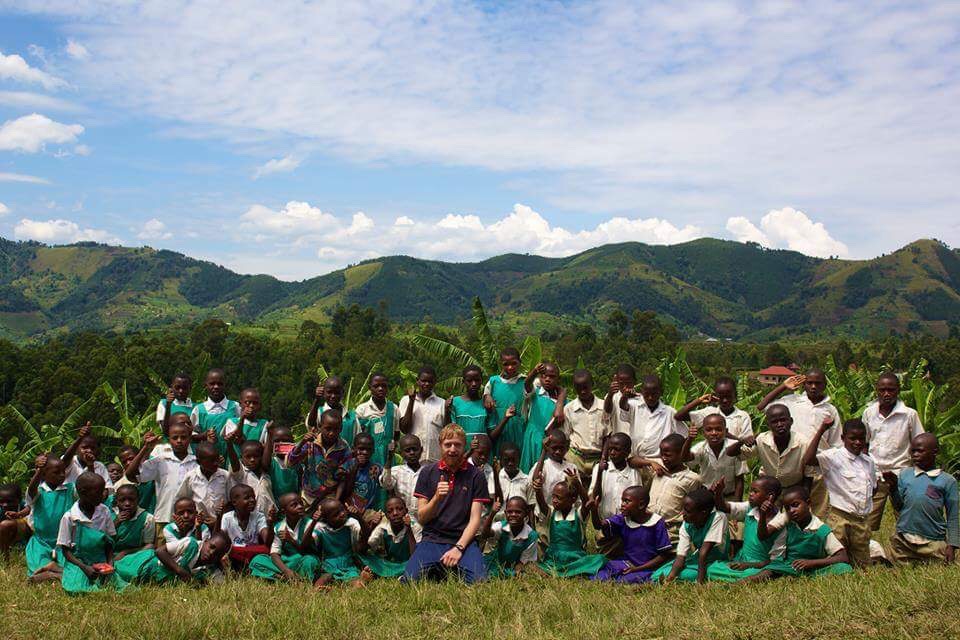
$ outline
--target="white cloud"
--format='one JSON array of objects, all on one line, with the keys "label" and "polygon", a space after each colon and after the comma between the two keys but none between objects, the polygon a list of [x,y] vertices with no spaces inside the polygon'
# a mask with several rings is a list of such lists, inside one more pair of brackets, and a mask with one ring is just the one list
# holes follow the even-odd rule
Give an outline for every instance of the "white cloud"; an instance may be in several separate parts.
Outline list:
[{"label": "white cloud", "polygon": [[90,147],[84,144],[81,144],[74,147],[73,153],[79,156],[86,156],[90,155],[91,151]]},{"label": "white cloud", "polygon": [[814,222],[803,212],[790,207],[786,207],[778,210],[771,210],[761,219],[759,228],[744,217],[732,217],[728,219],[726,227],[738,241],[752,241],[771,248],[785,248],[816,257],[849,256],[849,249],[844,243],[833,238],[821,222]]},{"label": "white cloud", "polygon": [[20,109],[39,109],[55,111],[77,111],[81,109],[78,106],[68,101],[38,93],[22,91],[0,91],[0,105],[12,107]]},{"label": "white cloud", "polygon": [[0,172],[0,182],[16,182],[34,184],[50,184],[50,181],[41,177],[16,173]]},{"label": "white cloud", "polygon": [[92,241],[111,244],[121,244],[120,239],[106,231],[89,228],[82,228],[73,221],[61,219],[54,219],[43,221],[24,218],[14,227],[14,237],[18,240],[32,240],[49,244],[67,244],[84,241]]},{"label": "white cloud", "polygon": [[12,120],[7,120],[0,128],[0,150],[19,151],[34,153],[41,151],[49,143],[55,143],[62,144],[75,142],[78,136],[84,131],[84,126],[77,124],[63,124],[52,120],[40,114],[35,113]]},{"label": "white cloud", "polygon": [[20,56],[15,54],[7,55],[0,52],[0,79],[12,80],[27,83],[34,83],[42,85],[46,90],[53,90],[67,85],[64,81],[51,75],[44,71],[31,66]]},{"label": "white cloud", "polygon": [[164,240],[172,238],[173,234],[167,230],[165,223],[156,218],[152,218],[145,223],[141,231],[138,233],[137,238],[142,240],[149,241]]},{"label": "white cloud", "polygon": [[10,210],[8,206],[1,202],[0,203],[0,216],[7,215],[10,211]]},{"label": "white cloud", "polygon": [[65,47],[65,53],[72,58],[78,60],[86,60],[90,55],[88,50],[81,44],[72,39],[68,39],[67,45]]},{"label": "white cloud", "polygon": [[412,226],[416,223],[410,217],[406,216],[400,216],[395,219],[394,225],[398,227],[408,226]]},{"label": "white cloud", "polygon": [[287,155],[282,158],[270,160],[256,169],[253,175],[254,180],[273,173],[291,172],[301,165],[302,159],[296,157],[291,155]]}]

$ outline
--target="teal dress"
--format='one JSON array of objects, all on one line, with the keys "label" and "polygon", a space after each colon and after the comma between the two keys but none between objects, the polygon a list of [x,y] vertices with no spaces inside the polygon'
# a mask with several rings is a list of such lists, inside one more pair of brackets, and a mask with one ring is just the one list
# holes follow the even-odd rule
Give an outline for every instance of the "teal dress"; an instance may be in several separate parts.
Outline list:
[{"label": "teal dress", "polygon": [[744,521],[743,545],[731,562],[723,560],[715,561],[707,567],[707,578],[712,581],[731,582],[739,581],[761,573],[766,568],[751,568],[739,570],[730,568],[730,563],[755,563],[766,562],[770,560],[770,552],[778,536],[775,534],[762,541],[757,534],[758,528],[758,520],[748,513]]},{"label": "teal dress", "polygon": [[[146,520],[149,515],[147,511],[142,511],[136,517],[131,520],[120,522],[115,521],[116,532],[113,538],[113,548],[115,553],[137,549],[144,545],[143,536]],[[151,542],[153,537],[151,531]]]},{"label": "teal dress", "polygon": [[[353,447],[353,442],[355,437],[359,431],[359,424],[355,412],[349,410],[344,414],[341,407],[342,421],[341,438],[347,442],[349,446]],[[332,408],[325,404],[320,413]],[[319,414],[318,416],[318,424],[319,422]]]},{"label": "teal dress", "polygon": [[208,414],[205,404],[201,403],[195,407],[198,414],[197,429],[201,434],[212,429],[216,436],[215,446],[222,457],[226,466],[227,454],[227,443],[224,437],[224,431],[227,421],[237,419],[240,413],[238,403],[232,400],[227,400],[227,406],[226,411],[216,414]]},{"label": "teal dress", "polygon": [[[263,442],[265,428],[269,421],[265,419],[259,419],[254,422],[244,421],[242,426],[243,440],[245,441],[250,440],[259,442]],[[234,444],[233,446],[239,458],[240,455],[240,446]]]},{"label": "teal dress", "polygon": [[[111,543],[111,537],[98,529],[81,522],[76,525],[72,551],[75,557],[88,565],[106,562],[107,556],[107,550]],[[106,586],[112,586],[119,589],[127,584],[119,579],[115,572],[111,575],[93,580],[89,579],[78,566],[64,559],[62,563],[63,572],[61,578],[62,587],[68,594],[74,594],[97,591]]]},{"label": "teal dress", "polygon": [[[323,573],[332,575],[336,581],[347,581],[357,579],[360,575],[356,562],[353,544],[354,534],[349,519],[345,525],[335,530],[325,527],[321,528],[315,533],[322,556],[322,569]],[[355,525],[358,529],[360,524],[353,520]]]},{"label": "teal dress", "polygon": [[26,544],[25,553],[28,575],[31,576],[54,560],[56,544],[60,521],[63,515],[68,512],[75,501],[74,494],[74,485],[70,483],[65,483],[52,490],[39,489],[31,505],[32,522],[33,534]]},{"label": "teal dress", "polygon": [[[145,549],[126,556],[115,562],[114,566],[116,579],[122,583],[148,584],[149,583],[160,584],[174,580],[177,576],[160,562],[154,549]],[[194,539],[190,539],[177,563],[180,567],[190,571],[193,576],[201,578],[206,574],[206,569],[198,571],[194,567],[198,558],[200,549],[200,542]]]},{"label": "teal dress", "polygon": [[300,480],[297,466],[287,468],[274,456],[271,461],[269,472],[271,484],[271,489],[275,503],[279,504],[279,497],[287,493],[300,493]]},{"label": "teal dress", "polygon": [[376,576],[386,578],[400,578],[404,573],[406,565],[411,556],[408,536],[413,535],[412,530],[405,526],[399,534],[399,538],[395,540],[389,529],[391,525],[387,524],[388,531],[384,532],[381,539],[383,546],[380,553],[371,553],[360,556],[361,563],[369,568]]},{"label": "teal dress", "polygon": [[450,409],[450,421],[460,426],[466,434],[466,449],[469,450],[473,438],[478,434],[487,434],[496,426],[494,413],[487,411],[483,404],[482,398],[475,400],[467,399],[461,396],[457,396],[452,399]]},{"label": "teal dress", "polygon": [[553,414],[556,408],[556,401],[538,386],[531,399],[521,449],[521,455],[520,468],[528,474],[538,461],[542,451],[546,425],[553,419]]},{"label": "teal dress", "polygon": [[394,424],[397,407],[394,403],[388,400],[385,406],[384,414],[380,416],[371,416],[363,418],[357,417],[360,431],[368,434],[374,439],[374,449],[371,459],[373,463],[383,467],[386,463],[388,447],[394,438]]},{"label": "teal dress", "polygon": [[593,576],[606,564],[607,557],[601,554],[586,554],[585,543],[584,525],[579,513],[573,508],[574,519],[556,518],[556,512],[551,511],[549,515],[549,542],[543,560],[538,565],[543,571],[556,577]]},{"label": "teal dress", "polygon": [[138,484],[138,493],[139,497],[138,506],[143,509],[151,513],[155,513],[157,500],[156,496],[155,481],[144,482]]},{"label": "teal dress", "polygon": [[509,531],[509,525],[505,524],[495,547],[486,557],[488,571],[491,578],[508,578],[516,575],[516,568],[525,552],[531,547],[535,547],[538,543],[539,537],[536,531],[530,528],[525,539],[515,540]]},{"label": "teal dress", "polygon": [[818,576],[827,575],[841,575],[853,572],[851,565],[844,563],[839,563],[807,571],[798,571],[792,567],[792,562],[799,559],[821,559],[827,557],[826,544],[827,539],[832,533],[829,525],[821,524],[815,531],[807,531],[802,529],[791,521],[786,527],[786,552],[783,559],[772,562],[765,568],[777,574],[793,576],[808,575]]},{"label": "teal dress", "polygon": [[[697,582],[698,568],[701,548],[717,514],[714,510],[703,526],[697,527],[685,521],[681,526],[689,538],[693,552],[685,556],[683,568],[677,578],[678,581]],[[711,565],[711,563],[724,560],[728,557],[727,553],[728,537],[728,527],[724,524],[723,543],[713,545],[707,557],[707,570]],[[651,582],[662,582],[670,573],[675,562],[679,561],[679,558],[665,564],[655,571],[651,577]]]},{"label": "teal dress", "polygon": [[525,380],[524,376],[519,376],[516,382],[508,383],[499,375],[493,375],[489,380],[490,394],[495,404],[493,427],[495,427],[503,418],[507,410],[511,405],[515,406],[516,415],[508,420],[495,444],[495,450],[498,457],[503,444],[511,442],[519,447],[523,446],[525,421],[523,414],[524,388]]},{"label": "teal dress", "polygon": [[[285,522],[275,524],[274,530],[275,534],[273,552],[280,540],[279,551],[280,558],[287,567],[298,575],[310,581],[316,580],[320,573],[320,561],[317,556],[303,553],[294,545],[287,541],[280,541],[281,531],[286,528]],[[274,562],[271,554],[258,554],[249,562],[250,575],[270,581],[280,580],[284,575]],[[310,521],[310,518],[301,518],[297,525],[291,531],[299,544],[302,540]]]}]

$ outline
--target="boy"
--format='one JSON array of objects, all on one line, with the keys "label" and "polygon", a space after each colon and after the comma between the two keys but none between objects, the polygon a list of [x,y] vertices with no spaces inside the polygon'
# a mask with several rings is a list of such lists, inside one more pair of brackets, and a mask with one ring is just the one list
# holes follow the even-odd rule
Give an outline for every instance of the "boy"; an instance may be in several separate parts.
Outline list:
[{"label": "boy", "polygon": [[940,448],[936,435],[925,433],[913,438],[911,445],[911,456],[914,466],[903,469],[899,474],[889,471],[884,472],[884,480],[890,488],[890,495],[895,509],[900,511],[895,531],[890,540],[893,561],[901,564],[936,560],[954,563],[956,559],[956,550],[960,545],[960,517],[958,505],[958,485],[954,477],[936,466],[936,456]]},{"label": "boy", "polygon": [[215,444],[208,442],[201,442],[196,445],[195,455],[197,463],[196,467],[188,471],[176,494],[176,498],[190,498],[205,518],[217,518],[223,511],[228,499],[228,495],[231,485],[230,474],[219,466],[219,457]]},{"label": "boy", "polygon": [[238,457],[236,451],[232,448],[228,450],[228,456],[230,460],[231,480],[232,485],[242,484],[248,486],[255,492],[256,500],[256,508],[266,515],[276,508],[271,484],[270,475],[263,467],[264,453],[263,444],[256,440],[240,441],[241,434],[237,431],[232,438],[232,442],[240,447],[240,456]]},{"label": "boy", "polygon": [[802,464],[819,466],[830,500],[828,523],[846,549],[850,558],[856,566],[865,567],[871,563],[870,550],[871,531],[868,519],[872,506],[873,489],[876,482],[877,468],[872,458],[864,452],[866,445],[866,429],[859,419],[847,420],[842,427],[842,447],[819,451],[820,441],[824,434],[833,427],[832,417],[827,417],[808,444]]},{"label": "boy", "polygon": [[515,443],[510,442],[503,445],[500,454],[500,463],[501,467],[498,474],[498,483],[502,497],[503,505],[512,498],[517,497],[522,498],[528,506],[535,504],[535,494],[530,476],[522,471],[519,466],[521,453],[519,446]]},{"label": "boy", "polygon": [[356,414],[361,430],[374,438],[374,450],[371,463],[383,467],[387,464],[388,452],[388,446],[394,441],[394,434],[398,432],[399,426],[399,413],[395,404],[387,399],[388,387],[388,379],[383,373],[375,372],[370,377],[369,385],[370,399],[356,408]]},{"label": "boy", "polygon": [[407,507],[408,513],[413,520],[417,520],[417,510],[418,502],[413,492],[422,468],[420,461],[423,453],[423,449],[418,437],[410,434],[404,434],[399,441],[400,452],[405,464],[398,467],[393,466],[393,453],[395,448],[392,442],[388,448],[387,462],[381,476],[381,485],[384,490],[403,499]]},{"label": "boy", "polygon": [[423,365],[419,370],[415,389],[401,399],[398,408],[400,416],[399,427],[402,433],[416,435],[424,448],[424,463],[437,462],[441,456],[438,436],[444,425],[445,401],[433,393],[436,380],[436,374],[432,366]]},{"label": "boy", "polygon": [[[590,484],[590,493],[596,500],[599,495],[599,503],[596,509],[599,518],[604,521],[620,513],[624,491],[629,488],[642,484],[642,476],[640,471],[629,466],[627,462],[632,446],[628,435],[620,432],[612,434],[607,440],[605,448],[597,464],[593,466]],[[618,539],[604,536],[598,529],[597,542],[598,550],[609,556],[613,556]]]},{"label": "boy", "polygon": [[669,531],[671,542],[676,542],[679,537],[679,530],[683,522],[683,509],[685,496],[702,486],[700,477],[682,463],[682,454],[686,441],[683,435],[672,433],[665,437],[660,444],[658,457],[661,461],[663,471],[654,476],[650,489],[650,510],[663,518]]},{"label": "boy", "polygon": [[602,402],[593,394],[593,381],[590,372],[578,368],[573,374],[573,384],[577,398],[563,407],[564,417],[563,430],[570,440],[570,447],[566,459],[577,467],[584,481],[591,475],[595,463],[600,459],[604,439],[609,433],[609,426]]},{"label": "boy", "polygon": [[352,457],[350,447],[340,436],[342,425],[342,412],[330,408],[319,416],[319,444],[317,440],[317,432],[315,428],[307,432],[287,456],[287,465],[291,467],[300,466],[302,470],[302,490],[304,498],[310,505],[311,513],[325,497],[336,497],[342,500],[346,489],[346,472],[345,467]]},{"label": "boy", "polygon": [[[726,421],[727,437],[744,442],[742,452],[749,455],[755,441],[751,418],[749,414],[735,405],[737,399],[736,382],[732,377],[723,376],[718,378],[715,382],[712,394],[706,394],[694,400],[684,407],[677,411],[676,419],[682,421],[690,421],[693,426],[702,429],[704,419],[709,415],[722,414]],[[699,409],[695,407],[709,405]]]},{"label": "boy", "polygon": [[[739,502],[743,495],[744,477],[748,470],[743,458],[744,454],[741,446],[739,455],[730,455],[731,447],[741,441],[727,437],[726,418],[720,413],[714,413],[703,418],[702,425],[704,440],[690,446],[685,450],[684,461],[689,463],[690,468],[698,473],[704,486],[711,487],[722,478],[726,490],[724,495],[727,499]],[[691,444],[699,431],[694,425],[690,430],[686,442]]]},{"label": "boy", "polygon": [[[258,390],[254,388],[246,388],[240,393],[239,400],[241,414],[238,419],[228,419],[223,430],[223,436],[225,440],[231,440],[236,432],[240,432],[242,436],[239,441],[252,440],[265,443],[267,432],[271,424],[268,420],[259,417],[262,404],[261,397]],[[234,450],[238,450],[235,444]]]},{"label": "boy", "polygon": [[[861,418],[867,429],[869,452],[875,461],[881,474],[889,472],[896,474],[911,465],[911,443],[915,437],[925,432],[917,412],[899,400],[900,386],[899,378],[890,371],[880,374],[876,384],[877,401],[866,407]],[[870,523],[873,532],[879,529],[888,496],[892,501],[891,488],[885,480],[880,480],[874,492]]]},{"label": "boy", "polygon": [[620,402],[621,420],[630,422],[630,434],[634,449],[634,454],[642,461],[652,461],[651,466],[656,470],[662,466],[659,462],[660,444],[668,435],[679,434],[681,439],[687,437],[688,427],[675,419],[675,409],[661,402],[662,386],[659,377],[653,374],[643,377],[640,393],[643,402],[636,400],[638,394],[634,388],[622,388]]},{"label": "boy", "polygon": [[64,453],[62,457],[62,461],[65,467],[66,475],[65,482],[74,484],[82,472],[89,471],[95,473],[103,479],[105,484],[105,491],[109,494],[113,493],[114,486],[108,470],[104,464],[98,460],[100,449],[98,441],[91,433],[91,427],[89,422],[79,429],[77,437]]},{"label": "boy", "polygon": [[619,407],[623,389],[633,389],[636,384],[636,372],[632,366],[626,363],[618,365],[604,400],[604,411],[607,417],[607,421],[612,431],[630,434],[630,421],[622,419]]},{"label": "boy", "polygon": [[[565,481],[572,476],[580,477],[577,468],[571,463],[566,461],[565,457],[569,447],[569,441],[565,433],[560,428],[553,428],[547,433],[539,461],[532,471],[532,483],[535,490],[540,486],[548,490],[544,492],[547,503],[551,502],[553,488],[559,483]],[[544,515],[540,510],[538,505],[536,515],[539,520]],[[577,506],[581,502],[578,497]],[[544,540],[549,536],[543,535]]]},{"label": "boy", "polygon": [[194,403],[189,396],[192,386],[192,379],[188,374],[180,372],[176,374],[172,380],[165,397],[158,402],[156,412],[156,422],[162,433],[166,435],[169,424],[168,418],[179,413],[191,415],[194,407]]},{"label": "boy", "polygon": [[[807,442],[792,430],[793,421],[790,412],[784,404],[776,403],[766,408],[766,418],[769,430],[759,434],[756,439],[755,453],[760,461],[762,474],[774,477],[786,488],[804,484],[806,476],[803,461],[805,447]],[[736,444],[727,450],[735,454],[739,450]]]},{"label": "boy", "polygon": [[[339,412],[341,416],[341,431],[340,436],[346,443],[352,443],[355,436],[358,431],[358,424],[356,415],[345,406],[342,402],[344,392],[342,380],[337,376],[329,376],[321,384],[316,387],[314,399],[305,421],[306,429],[311,430],[317,426],[318,414],[331,410]],[[324,402],[321,410],[320,401]]]},{"label": "boy", "polygon": [[16,543],[27,540],[31,534],[30,527],[26,518],[30,510],[24,508],[22,491],[18,484],[2,484],[0,488],[0,557],[5,563],[9,561],[11,547]]},{"label": "boy", "polygon": [[215,442],[219,455],[226,457],[226,441],[224,437],[224,429],[228,420],[240,418],[241,412],[240,406],[237,402],[227,399],[225,393],[225,372],[221,369],[215,368],[208,371],[205,378],[204,383],[208,398],[204,402],[193,407],[190,416],[190,420],[193,425],[194,431],[193,440],[198,442],[204,439]]}]

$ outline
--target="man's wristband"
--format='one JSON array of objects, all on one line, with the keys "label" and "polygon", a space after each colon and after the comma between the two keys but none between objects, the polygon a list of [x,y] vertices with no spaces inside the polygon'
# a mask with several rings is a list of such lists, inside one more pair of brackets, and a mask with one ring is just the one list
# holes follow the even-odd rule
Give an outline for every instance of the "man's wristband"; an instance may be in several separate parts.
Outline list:
[{"label": "man's wristband", "polygon": [[459,542],[455,544],[454,543],[454,548],[455,548],[462,553],[465,551],[465,547],[461,544]]}]

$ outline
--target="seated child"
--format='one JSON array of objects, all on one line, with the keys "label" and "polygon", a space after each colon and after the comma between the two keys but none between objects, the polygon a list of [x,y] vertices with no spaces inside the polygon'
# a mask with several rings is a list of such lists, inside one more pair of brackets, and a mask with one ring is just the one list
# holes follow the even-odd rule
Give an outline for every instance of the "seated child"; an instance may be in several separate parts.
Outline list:
[{"label": "seated child", "polygon": [[[582,489],[579,479],[579,471],[573,463],[567,461],[565,457],[569,449],[569,441],[565,433],[560,429],[550,429],[540,446],[540,457],[532,472],[532,483],[536,491],[538,483],[541,488],[551,488],[573,476],[577,476],[576,488]],[[539,525],[543,522],[544,511],[539,510],[539,500],[536,512]],[[548,504],[552,497],[549,493],[545,497]],[[581,496],[577,495],[576,500],[579,505]],[[541,536],[544,537],[545,531],[541,531]]]},{"label": "seated child", "polygon": [[205,580],[209,573],[218,569],[230,548],[230,543],[226,534],[218,530],[202,541],[190,536],[162,544],[155,549],[148,549],[128,555],[118,561],[115,567],[118,580],[129,583],[144,584],[161,584],[179,580],[184,582],[201,581]]},{"label": "seated child", "polygon": [[958,513],[958,484],[954,477],[936,466],[936,457],[939,450],[938,438],[930,433],[922,433],[911,440],[911,457],[914,466],[903,469],[898,475],[888,471],[882,475],[890,489],[890,495],[895,508],[899,511],[895,533],[891,536],[890,543],[893,561],[899,564],[935,561],[943,561],[950,564],[955,562],[957,549],[960,545],[960,517]]},{"label": "seated child", "polygon": [[79,593],[99,590],[101,586],[117,585],[112,566],[113,559],[112,540],[116,532],[111,512],[103,503],[106,486],[102,477],[92,472],[83,472],[76,479],[77,502],[62,516],[57,537],[57,552],[63,559],[61,581],[63,589],[68,593]]},{"label": "seated child", "polygon": [[777,576],[786,575],[792,576],[805,575],[838,575],[852,572],[846,551],[829,527],[812,513],[810,493],[804,486],[798,485],[785,490],[783,494],[783,503],[789,522],[785,529],[785,553],[782,559],[771,562],[765,569]]},{"label": "seated child", "polygon": [[702,486],[699,475],[688,469],[682,462],[682,452],[687,439],[679,434],[670,434],[661,441],[659,455],[664,470],[653,477],[650,488],[650,510],[659,515],[664,519],[672,541],[679,540],[682,518],[682,511],[685,497],[694,490]]},{"label": "seated child", "polygon": [[62,572],[61,565],[57,562],[55,552],[61,519],[68,512],[75,501],[73,484],[64,482],[65,476],[65,467],[60,458],[53,456],[41,455],[37,457],[35,470],[27,489],[28,503],[31,510],[27,519],[34,533],[26,544],[25,555],[28,575],[32,583],[55,580],[59,580]]},{"label": "seated child", "polygon": [[386,375],[380,372],[373,372],[370,377],[368,385],[370,392],[370,399],[356,408],[356,415],[361,431],[369,434],[374,440],[374,449],[371,459],[373,463],[381,467],[386,466],[389,445],[393,443],[394,435],[399,429],[399,413],[395,404],[387,398],[389,384]]},{"label": "seated child", "polygon": [[699,487],[684,497],[682,510],[683,522],[680,532],[675,559],[656,570],[650,579],[654,582],[668,583],[675,580],[702,583],[707,579],[707,570],[710,563],[727,559],[728,527],[726,515],[714,508],[714,494],[705,488]]},{"label": "seated child", "polygon": [[153,549],[156,532],[154,516],[138,506],[139,498],[137,485],[131,484],[125,484],[118,487],[115,492],[115,511],[114,524],[116,532],[113,540],[114,562],[118,561],[127,555],[146,549]]},{"label": "seated child", "polygon": [[289,492],[279,497],[279,505],[284,518],[274,526],[274,535],[269,554],[257,554],[250,562],[249,566],[251,575],[271,581],[282,580],[293,581],[306,580],[314,583],[320,573],[320,560],[313,547],[313,539],[316,520],[305,517],[305,505],[299,493]]},{"label": "seated child", "polygon": [[621,551],[616,558],[608,561],[593,578],[595,580],[634,584],[649,582],[654,571],[670,560],[673,554],[673,549],[665,523],[660,516],[649,511],[649,493],[642,485],[638,484],[622,490],[620,512],[601,520],[596,505],[591,510],[594,528],[602,532],[606,539],[618,540]]},{"label": "seated child", "polygon": [[494,517],[499,510],[499,505],[497,500],[485,520],[481,536],[482,540],[492,539],[492,550],[485,556],[490,577],[512,577],[527,571],[541,572],[536,565],[538,553],[538,535],[527,522],[529,507],[523,497],[514,496],[507,499],[503,512],[506,521],[493,522]]},{"label": "seated child", "polygon": [[486,408],[494,412],[494,420],[497,425],[491,434],[491,438],[495,443],[498,455],[502,458],[502,448],[509,443],[515,445],[519,449],[523,441],[525,421],[521,413],[524,401],[524,391],[525,377],[520,374],[520,352],[515,348],[509,347],[502,350],[499,354],[501,373],[490,377],[484,388],[484,403]]},{"label": "seated child", "polygon": [[549,541],[542,561],[538,565],[541,570],[555,577],[591,576],[597,573],[607,560],[602,554],[587,554],[585,548],[586,539],[584,517],[592,506],[592,501],[586,501],[579,514],[575,506],[579,492],[579,474],[574,467],[569,480],[558,482],[553,488],[550,507],[546,501],[542,485],[536,488],[537,501],[548,522],[549,532]]},{"label": "seated child", "polygon": [[[496,495],[501,495],[505,505],[512,498],[517,497],[522,498],[527,507],[532,507],[535,501],[534,489],[529,475],[521,470],[519,464],[521,453],[518,445],[511,442],[504,443],[500,449],[500,469],[495,475],[499,489]],[[505,514],[502,510],[497,516],[501,520]]]},{"label": "seated child", "polygon": [[[629,466],[627,462],[632,446],[630,435],[623,433],[614,433],[606,440],[598,463],[592,467],[591,492],[598,504],[597,509],[599,520],[605,520],[621,513],[623,503],[622,498],[625,489],[642,484],[642,476],[640,471]],[[614,551],[613,547],[621,537],[610,538],[603,535],[602,530],[598,527],[594,527],[597,531],[597,545],[599,550],[608,555]]]},{"label": "seated child", "polygon": [[[716,508],[728,514],[729,518],[743,523],[743,544],[731,561],[716,561],[707,568],[708,580],[731,582],[746,580],[755,581],[769,578],[771,574],[763,570],[769,563],[783,556],[785,535],[783,530],[787,523],[787,517],[780,512],[776,504],[781,494],[781,482],[770,476],[760,476],[750,484],[748,502],[728,502],[724,494],[723,479],[714,484]],[[759,531],[778,533],[760,539]]]},{"label": "seated child", "polygon": [[[566,403],[566,391],[559,383],[559,369],[555,364],[543,362],[537,365],[524,380],[525,397],[523,411],[526,422],[521,450],[521,469],[529,473],[541,456],[545,433],[563,421],[563,408]],[[552,487],[551,483],[545,486]]]},{"label": "seated child", "polygon": [[488,491],[491,496],[495,496],[496,482],[494,470],[492,466],[489,462],[490,454],[492,450],[492,440],[485,434],[476,434],[470,447],[468,453],[468,462],[483,471],[488,487]]},{"label": "seated child", "polygon": [[346,507],[351,515],[359,519],[371,521],[376,517],[379,522],[379,513],[383,506],[383,492],[380,485],[381,467],[372,463],[372,458],[375,442],[372,436],[366,433],[360,433],[354,438],[353,458],[345,467],[347,471],[347,484],[345,494]]},{"label": "seated child", "polygon": [[[266,469],[270,479],[271,493],[274,503],[279,504],[279,497],[288,493],[300,493],[300,481],[297,468],[287,466],[285,448],[288,452],[294,442],[291,429],[287,426],[269,425],[266,429],[266,439],[264,443],[262,469]],[[279,448],[281,453],[276,452]]]},{"label": "seated child", "polygon": [[203,514],[198,511],[195,502],[190,498],[178,498],[174,504],[171,522],[167,523],[162,529],[162,543],[170,543],[188,537],[192,537],[202,541],[208,539],[211,534],[211,527],[216,527],[217,519],[206,520]]},{"label": "seated child", "polygon": [[[445,412],[447,424],[458,424],[464,431],[467,438],[465,446],[469,449],[475,436],[479,434],[487,435],[497,427],[495,420],[495,412],[487,408],[482,398],[481,389],[483,384],[481,367],[475,365],[467,365],[463,370],[462,379],[465,390],[463,395],[447,398]],[[509,418],[504,417],[501,423],[505,424]]]},{"label": "seated child", "polygon": [[399,450],[405,464],[393,467],[393,442],[389,445],[386,465],[381,476],[381,486],[390,494],[401,498],[405,502],[408,512],[413,520],[417,520],[418,500],[413,493],[422,467],[421,462],[423,450],[420,440],[416,435],[406,434],[399,439]]},{"label": "seated child", "polygon": [[231,475],[219,466],[219,455],[214,444],[209,442],[199,442],[195,448],[197,466],[187,472],[177,492],[177,498],[188,498],[192,500],[204,518],[217,518],[223,513],[225,505],[228,499],[228,492],[232,482]]},{"label": "seated child", "polygon": [[276,508],[271,485],[270,476],[264,469],[264,447],[259,441],[249,440],[238,442],[241,435],[238,431],[230,439],[231,444],[238,444],[240,452],[239,460],[236,450],[232,447],[228,451],[231,469],[231,485],[242,484],[250,487],[254,492],[256,499],[256,508],[265,514]]},{"label": "seated child", "polygon": [[345,465],[350,461],[352,454],[348,443],[340,437],[342,422],[342,415],[336,410],[326,410],[319,416],[319,435],[314,428],[308,431],[288,455],[286,460],[289,467],[301,469],[303,497],[311,504],[311,509],[323,499],[330,497],[342,497],[345,489],[346,477]]},{"label": "seated child", "polygon": [[2,484],[0,488],[0,556],[4,562],[8,562],[10,558],[10,549],[17,543],[27,541],[30,536],[30,528],[27,518],[29,511],[23,503],[23,495],[20,486],[16,484]]},{"label": "seated child", "polygon": [[410,518],[404,501],[395,495],[387,499],[385,506],[386,517],[378,521],[370,533],[366,542],[369,552],[360,556],[361,561],[365,566],[365,571],[382,578],[399,578],[403,575],[407,562],[411,557],[422,534],[421,526]]},{"label": "seated child", "polygon": [[354,587],[362,586],[369,576],[361,577],[360,571],[357,565],[356,556],[360,549],[360,542],[363,535],[363,525],[350,515],[342,503],[334,498],[326,498],[320,503],[320,507],[313,517],[321,522],[316,531],[317,545],[323,558],[321,567],[323,572],[316,584],[320,587],[328,587],[334,582],[347,582]]},{"label": "seated child", "polygon": [[253,489],[246,485],[241,484],[231,487],[230,500],[233,510],[223,514],[220,527],[227,535],[231,543],[229,557],[237,570],[244,568],[255,555],[268,553],[273,539],[273,524],[264,513],[257,509],[257,499]]}]

